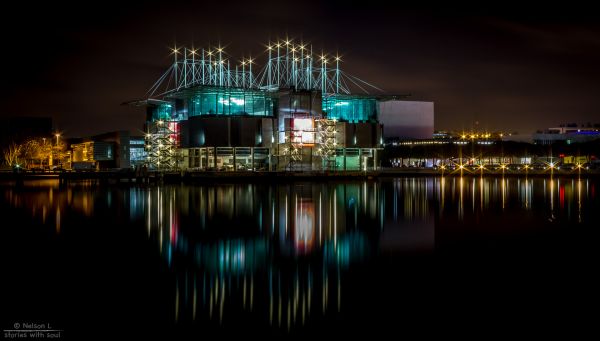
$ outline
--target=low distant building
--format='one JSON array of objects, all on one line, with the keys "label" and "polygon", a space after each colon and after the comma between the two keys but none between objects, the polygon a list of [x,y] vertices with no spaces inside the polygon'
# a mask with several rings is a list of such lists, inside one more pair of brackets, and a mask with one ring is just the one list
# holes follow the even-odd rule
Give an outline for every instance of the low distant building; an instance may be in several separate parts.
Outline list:
[{"label": "low distant building", "polygon": [[534,133],[532,137],[534,143],[536,144],[547,145],[559,142],[568,144],[585,142],[594,140],[600,138],[600,127],[597,125],[585,127],[578,127],[575,125],[569,125],[554,128],[550,128]]},{"label": "low distant building", "polygon": [[88,141],[71,145],[72,151],[72,167],[75,169],[93,169],[106,168],[114,162],[114,143],[98,141]]},{"label": "low distant building", "polygon": [[125,131],[116,131],[93,136],[79,143],[72,144],[72,167],[76,169],[96,169],[119,168],[127,168],[144,163],[146,159],[146,153],[144,149],[144,137],[140,136],[131,136],[129,132]]}]

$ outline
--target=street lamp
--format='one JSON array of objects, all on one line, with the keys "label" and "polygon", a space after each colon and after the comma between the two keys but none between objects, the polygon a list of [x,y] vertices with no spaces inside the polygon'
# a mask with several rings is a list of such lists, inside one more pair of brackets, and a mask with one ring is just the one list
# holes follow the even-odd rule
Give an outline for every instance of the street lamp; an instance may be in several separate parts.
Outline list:
[{"label": "street lamp", "polygon": [[58,133],[55,134],[56,140],[56,144],[58,147],[59,141],[59,139],[61,135]]}]

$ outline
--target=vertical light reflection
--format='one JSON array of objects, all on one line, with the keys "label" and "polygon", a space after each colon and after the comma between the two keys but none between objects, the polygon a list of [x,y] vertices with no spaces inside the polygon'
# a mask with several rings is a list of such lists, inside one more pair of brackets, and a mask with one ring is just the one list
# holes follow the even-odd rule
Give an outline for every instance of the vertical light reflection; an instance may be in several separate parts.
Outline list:
[{"label": "vertical light reflection", "polygon": [[242,298],[242,305],[243,309],[246,309],[246,305],[247,289],[247,282],[246,277],[244,274],[243,281]]},{"label": "vertical light reflection", "polygon": [[287,238],[288,230],[288,195],[286,192],[285,199],[285,235]]},{"label": "vertical light reflection", "polygon": [[319,194],[319,245],[322,245],[322,207],[323,209],[322,202],[322,191],[320,191]]},{"label": "vertical light reflection", "polygon": [[505,208],[506,200],[506,181],[504,177],[502,177],[501,182],[501,190],[502,206],[502,210],[506,209]]},{"label": "vertical light reflection", "polygon": [[306,324],[305,323],[306,317],[306,297],[304,294],[302,297],[302,310],[301,308],[302,314],[302,325]]},{"label": "vertical light reflection", "polygon": [[56,208],[56,215],[55,219],[56,231],[57,234],[60,234],[61,230],[61,220],[60,209],[58,205]]},{"label": "vertical light reflection", "polygon": [[550,208],[551,220],[553,220],[555,219],[554,210],[554,180],[552,176],[550,179]]},{"label": "vertical light reflection", "polygon": [[250,311],[254,310],[253,309],[254,293],[254,284],[253,277],[251,274],[250,287]]},{"label": "vertical light reflection", "polygon": [[581,223],[582,221],[582,203],[581,199],[582,191],[582,183],[580,177],[577,182],[577,188],[578,214],[578,222]]},{"label": "vertical light reflection", "polygon": [[476,181],[474,177],[472,180],[472,185],[471,183],[472,188],[471,192],[472,198],[472,211],[475,212],[475,208],[476,192]]},{"label": "vertical light reflection", "polygon": [[147,193],[147,203],[146,208],[147,214],[146,223],[147,227],[148,237],[150,237],[151,229],[151,217],[152,205],[151,194],[149,190]]},{"label": "vertical light reflection", "polygon": [[441,191],[441,205],[440,215],[443,211],[445,206],[445,192],[446,182],[445,177],[442,176],[441,179],[441,185],[440,183]]},{"label": "vertical light reflection", "polygon": [[212,320],[213,308],[213,286],[212,283],[210,287],[209,302],[209,316]]},{"label": "vertical light reflection", "polygon": [[278,326],[281,327],[282,321],[282,312],[283,308],[282,305],[282,301],[281,288],[279,288],[278,305]]},{"label": "vertical light reflection", "polygon": [[484,181],[483,177],[480,177],[479,182],[480,192],[479,190],[480,202],[480,211],[484,212],[483,211],[484,205]]},{"label": "vertical light reflection", "polygon": [[271,233],[274,234],[275,230],[275,200],[276,199],[272,198],[272,218],[271,216],[272,224],[272,229]]},{"label": "vertical light reflection", "polygon": [[195,320],[196,320],[197,307],[197,290],[196,275],[194,275],[193,293],[192,312],[192,319]]},{"label": "vertical light reflection", "polygon": [[463,220],[464,214],[464,210],[463,191],[463,187],[464,185],[463,180],[464,182],[462,175],[459,180],[459,201],[458,216],[459,220]]},{"label": "vertical light reflection", "polygon": [[366,214],[367,195],[367,182],[365,181],[363,181],[362,196],[363,197],[362,200],[363,201],[361,207],[362,205],[363,211],[363,213]]},{"label": "vertical light reflection", "polygon": [[335,187],[334,190],[333,207],[334,215],[333,219],[334,229],[334,249],[338,248],[337,247],[337,201],[337,187]]},{"label": "vertical light reflection", "polygon": [[223,282],[221,286],[220,301],[219,316],[219,320],[221,324],[223,320],[224,307],[225,293],[226,283],[224,279]]}]

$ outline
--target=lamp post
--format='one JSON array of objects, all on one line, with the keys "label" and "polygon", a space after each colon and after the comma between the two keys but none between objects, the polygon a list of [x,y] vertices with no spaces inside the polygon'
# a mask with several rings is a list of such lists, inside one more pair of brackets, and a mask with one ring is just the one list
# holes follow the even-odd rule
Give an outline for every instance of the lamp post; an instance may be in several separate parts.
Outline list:
[{"label": "lamp post", "polygon": [[56,160],[58,164],[58,166],[62,166],[62,161],[60,156],[59,143],[60,133],[55,133],[56,141],[56,150],[55,148],[56,154]]}]

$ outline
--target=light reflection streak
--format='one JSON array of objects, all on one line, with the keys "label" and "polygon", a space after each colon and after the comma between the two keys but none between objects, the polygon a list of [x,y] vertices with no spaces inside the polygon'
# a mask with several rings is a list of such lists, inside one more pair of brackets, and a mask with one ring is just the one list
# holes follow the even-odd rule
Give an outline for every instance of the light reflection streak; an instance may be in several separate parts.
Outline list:
[{"label": "light reflection streak", "polygon": [[459,197],[458,214],[458,218],[459,220],[463,220],[464,218],[464,208],[463,189],[464,186],[463,181],[464,181],[462,175],[459,180]]},{"label": "light reflection streak", "polygon": [[578,222],[581,223],[582,221],[582,203],[581,199],[582,185],[580,177],[577,181],[577,195],[578,215]]}]

